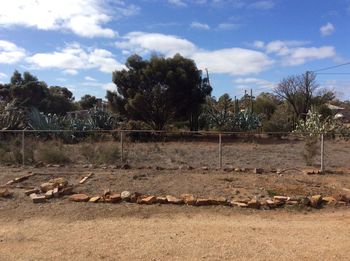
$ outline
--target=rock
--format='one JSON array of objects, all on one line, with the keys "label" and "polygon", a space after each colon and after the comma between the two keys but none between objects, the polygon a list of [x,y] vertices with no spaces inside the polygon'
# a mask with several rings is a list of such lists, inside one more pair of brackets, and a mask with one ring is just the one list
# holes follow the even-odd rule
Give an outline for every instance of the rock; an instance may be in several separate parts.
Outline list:
[{"label": "rock", "polygon": [[300,203],[296,200],[290,200],[286,201],[287,206],[288,205],[293,205],[291,206],[297,205]]},{"label": "rock", "polygon": [[148,205],[153,204],[157,202],[157,198],[154,196],[149,196],[142,198],[139,200],[138,199],[138,203],[142,204],[146,204]]},{"label": "rock", "polygon": [[70,195],[74,194],[74,187],[72,186],[68,186],[60,190],[60,194],[63,195]]},{"label": "rock", "polygon": [[236,172],[240,172],[240,168],[235,168],[234,171]]},{"label": "rock", "polygon": [[212,203],[211,199],[199,198],[196,200],[196,206],[208,206],[212,204]]},{"label": "rock", "polygon": [[211,202],[210,201],[211,205],[227,205],[228,203],[227,199],[224,197],[219,197],[213,198],[211,197],[209,198]]},{"label": "rock", "polygon": [[310,205],[315,208],[320,208],[322,204],[322,196],[320,195],[315,195],[311,197],[310,200]]},{"label": "rock", "polygon": [[53,196],[56,198],[60,197],[59,196],[59,188],[55,188],[53,191]]},{"label": "rock", "polygon": [[180,165],[179,168],[179,170],[193,170],[194,168],[192,166],[186,165]]},{"label": "rock", "polygon": [[183,202],[183,200],[170,195],[168,195],[166,196],[168,203],[173,204],[182,204]]},{"label": "rock", "polygon": [[131,196],[131,192],[127,191],[123,191],[121,194],[121,199],[125,201],[130,201]]},{"label": "rock", "polygon": [[231,205],[233,206],[237,206],[243,208],[247,208],[248,206],[248,204],[242,202],[236,201],[231,201]]},{"label": "rock", "polygon": [[260,208],[260,204],[261,205],[259,201],[257,199],[254,199],[250,200],[247,204],[247,206],[250,208],[256,208],[256,209]]},{"label": "rock", "polygon": [[204,166],[200,169],[205,170],[209,170],[209,167],[205,166]]},{"label": "rock", "polygon": [[71,195],[69,198],[70,201],[79,202],[85,202],[89,201],[90,197],[84,194],[73,194],[75,195]]},{"label": "rock", "polygon": [[284,171],[281,169],[276,169],[276,174],[278,174],[278,175],[282,173]]},{"label": "rock", "polygon": [[50,190],[46,192],[45,195],[46,198],[49,199],[53,197],[53,190]]},{"label": "rock", "polygon": [[160,204],[164,204],[168,203],[167,198],[163,196],[157,196],[156,202]]},{"label": "rock", "polygon": [[128,164],[126,163],[122,165],[121,168],[122,169],[126,170],[131,169],[131,166]]},{"label": "rock", "polygon": [[4,189],[0,189],[0,197],[7,198],[12,196],[14,194],[11,192],[6,188]]},{"label": "rock", "polygon": [[42,183],[40,186],[41,191],[44,193],[45,193],[50,190],[53,190],[55,188],[55,184],[51,182],[44,182],[46,183]]},{"label": "rock", "polygon": [[276,205],[274,201],[269,199],[266,200],[266,205],[271,208],[277,207],[276,206]]},{"label": "rock", "polygon": [[181,198],[184,202],[185,204],[190,205],[195,205],[196,203],[196,198],[191,194],[183,194],[182,193]]},{"label": "rock", "polygon": [[235,168],[231,166],[227,166],[229,167],[225,167],[223,170],[226,172],[231,172],[235,170]]},{"label": "rock", "polygon": [[23,193],[25,193],[25,195],[29,196],[31,194],[35,193],[39,193],[40,191],[40,189],[36,188],[28,190],[27,190]]},{"label": "rock", "polygon": [[284,202],[291,199],[289,198],[291,197],[281,196],[274,196],[274,201],[284,201]]},{"label": "rock", "polygon": [[130,202],[135,203],[136,203],[141,196],[143,194],[136,192],[135,192],[131,194],[130,198]]},{"label": "rock", "polygon": [[30,198],[31,198],[33,203],[45,203],[46,201],[46,197],[43,195],[37,195],[36,193],[32,193],[31,195],[30,193]]},{"label": "rock", "polygon": [[306,168],[308,169],[303,169],[302,172],[306,175],[310,175],[319,174],[320,172],[320,170],[315,168]]},{"label": "rock", "polygon": [[109,194],[109,199],[111,203],[117,203],[121,201],[121,195],[118,193],[114,193],[110,195]]},{"label": "rock", "polygon": [[323,197],[322,200],[324,203],[329,204],[336,203],[337,200],[333,197],[329,196],[325,197]]},{"label": "rock", "polygon": [[89,202],[93,203],[97,203],[101,198],[100,196],[96,196],[91,198],[90,197]]},{"label": "rock", "polygon": [[60,177],[61,178],[56,178],[49,180],[49,183],[53,183],[55,188],[56,187],[62,188],[67,186],[68,185],[68,181],[64,178]]},{"label": "rock", "polygon": [[263,173],[263,169],[261,168],[255,168],[254,171],[255,174],[262,174]]}]

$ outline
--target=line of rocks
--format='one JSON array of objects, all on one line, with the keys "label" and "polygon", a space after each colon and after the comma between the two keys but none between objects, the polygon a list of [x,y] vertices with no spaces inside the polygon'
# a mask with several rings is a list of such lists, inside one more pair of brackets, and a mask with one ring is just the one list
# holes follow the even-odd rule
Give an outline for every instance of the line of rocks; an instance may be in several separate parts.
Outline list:
[{"label": "line of rocks", "polygon": [[220,197],[198,198],[191,194],[182,194],[179,198],[172,195],[163,196],[147,195],[143,195],[137,192],[133,193],[124,190],[122,193],[114,193],[107,190],[100,196],[93,196],[91,197],[85,194],[74,194],[69,197],[69,201],[80,202],[103,203],[117,203],[126,202],[149,205],[154,204],[168,204],[198,206],[209,206],[213,205],[234,206],[243,208],[266,209],[272,209],[285,206],[309,206],[315,208],[321,208],[322,206],[331,204],[344,206],[349,205],[350,197],[342,195],[341,198],[337,198],[329,196],[322,197],[321,195],[316,195],[309,197],[296,198],[283,196],[274,196],[273,199],[269,199],[259,200],[255,198],[254,199],[238,200],[229,200],[224,197]]}]

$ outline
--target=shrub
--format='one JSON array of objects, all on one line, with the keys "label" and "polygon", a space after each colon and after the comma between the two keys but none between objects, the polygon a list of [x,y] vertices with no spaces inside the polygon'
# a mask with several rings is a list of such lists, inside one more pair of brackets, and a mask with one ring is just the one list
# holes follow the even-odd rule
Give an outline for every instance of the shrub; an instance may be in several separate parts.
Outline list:
[{"label": "shrub", "polygon": [[71,159],[66,155],[65,148],[64,148],[62,143],[58,142],[53,142],[51,143],[44,143],[40,144],[36,152],[36,159],[39,161],[50,164],[63,164],[70,163]]},{"label": "shrub", "polygon": [[101,165],[99,164],[114,164],[120,160],[120,154],[119,145],[112,143],[102,143],[98,144],[85,144],[81,146],[81,153],[84,158],[90,163]]}]

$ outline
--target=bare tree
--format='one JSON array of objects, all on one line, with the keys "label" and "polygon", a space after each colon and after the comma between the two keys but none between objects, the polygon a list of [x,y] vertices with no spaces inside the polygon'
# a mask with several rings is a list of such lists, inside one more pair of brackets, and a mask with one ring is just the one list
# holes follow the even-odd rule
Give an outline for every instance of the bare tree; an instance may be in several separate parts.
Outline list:
[{"label": "bare tree", "polygon": [[291,106],[297,118],[305,118],[307,113],[311,107],[313,95],[317,88],[318,88],[318,84],[316,82],[316,75],[311,72],[306,72],[305,74],[293,76],[290,76],[282,80],[274,90],[274,93],[279,97],[286,100]]}]

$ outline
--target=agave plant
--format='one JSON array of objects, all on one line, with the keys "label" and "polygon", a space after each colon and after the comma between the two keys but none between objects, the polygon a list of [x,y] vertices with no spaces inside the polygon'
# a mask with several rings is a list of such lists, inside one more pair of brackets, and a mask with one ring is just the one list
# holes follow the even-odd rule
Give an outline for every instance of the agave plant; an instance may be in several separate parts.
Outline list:
[{"label": "agave plant", "polygon": [[2,109],[0,115],[0,129],[3,130],[16,130],[25,129],[27,126],[27,111],[23,109],[18,107],[15,105],[16,101],[14,101],[5,105]]}]

